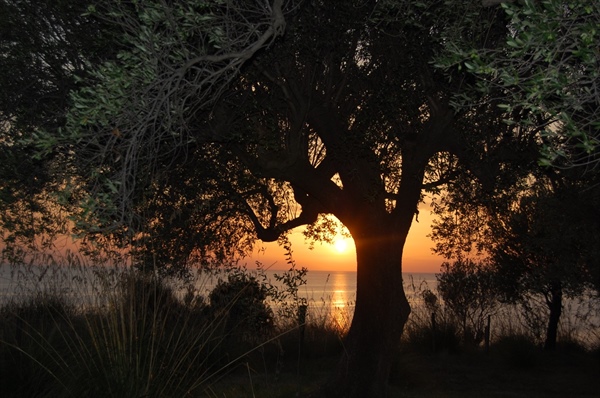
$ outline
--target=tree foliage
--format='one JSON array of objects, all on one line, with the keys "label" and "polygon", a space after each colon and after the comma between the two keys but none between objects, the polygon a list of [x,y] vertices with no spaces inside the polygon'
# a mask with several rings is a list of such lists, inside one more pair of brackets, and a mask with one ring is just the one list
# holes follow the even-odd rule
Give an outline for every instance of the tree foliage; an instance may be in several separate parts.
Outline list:
[{"label": "tree foliage", "polygon": [[0,66],[4,73],[0,77],[0,83],[3,89],[0,95],[1,112],[0,121],[4,134],[11,132],[17,136],[44,129],[51,130],[63,125],[69,105],[68,92],[75,88],[75,77],[83,75],[88,65],[99,63],[112,54],[111,48],[106,45],[110,35],[100,21],[82,15],[86,9],[83,4],[60,0],[51,2],[33,2],[17,0],[3,0],[0,4],[1,9],[0,26],[1,31],[0,50]]},{"label": "tree foliage", "polygon": [[[103,63],[89,66],[70,97],[71,105],[64,128],[48,131],[36,141],[45,154],[63,154],[80,178],[64,188],[63,203],[78,203],[77,227],[88,233],[109,234],[113,241],[134,246],[148,263],[170,266],[212,256],[222,257],[246,253],[256,240],[285,242],[285,234],[296,226],[309,225],[309,236],[325,239],[333,226],[325,215],[334,215],[348,230],[357,244],[357,305],[346,344],[347,349],[327,396],[384,396],[393,351],[411,309],[401,287],[403,245],[424,192],[437,192],[452,180],[474,181],[491,191],[501,182],[518,181],[518,173],[504,177],[503,170],[512,168],[522,154],[537,153],[537,144],[542,138],[539,127],[523,124],[516,127],[503,122],[507,110],[498,106],[502,86],[486,92],[476,91],[477,80],[470,73],[433,65],[450,44],[466,42],[478,48],[499,48],[510,30],[504,11],[472,2],[427,0],[420,3],[406,0],[337,2],[314,0],[300,2],[277,0],[269,2],[204,0],[181,2],[154,1],[118,3],[98,2],[87,14],[111,26],[117,55]],[[468,107],[453,107],[454,99],[466,90],[478,98]]]},{"label": "tree foliage", "polygon": [[[519,184],[504,186],[493,192],[485,191],[475,184],[464,190],[459,186],[451,186],[436,210],[441,218],[435,223],[432,236],[436,242],[436,251],[450,258],[460,259],[475,256],[483,256],[494,271],[493,276],[499,299],[519,304],[527,318],[547,318],[546,349],[556,346],[557,332],[564,302],[563,297],[572,298],[582,296],[587,289],[597,289],[599,272],[597,252],[600,226],[597,222],[597,211],[593,204],[597,200],[598,186],[594,179],[581,181],[577,173],[566,173],[541,168],[523,176]],[[546,314],[532,314],[531,299],[540,299],[544,303]]]},{"label": "tree foliage", "polygon": [[[86,159],[85,165],[97,186],[89,198],[90,214],[100,215],[98,220],[82,219],[84,227],[108,228],[125,225],[134,226],[140,215],[131,208],[135,195],[143,195],[143,188],[159,179],[161,170],[176,168],[196,139],[190,132],[195,123],[190,117],[211,108],[212,104],[235,77],[245,62],[283,33],[285,22],[282,10],[282,0],[277,0],[272,3],[203,1],[165,3],[161,1],[121,3],[103,2],[88,8],[88,14],[111,24],[111,29],[119,34],[119,44],[124,49],[118,52],[115,59],[90,68],[88,77],[71,96],[73,103],[65,129],[58,139],[67,146],[76,141],[83,143],[77,148],[79,159]],[[114,193],[121,197],[118,201],[111,200]],[[214,153],[207,149],[206,156],[210,158]],[[55,137],[47,137],[47,141],[54,141]]]},{"label": "tree foliage", "polygon": [[[75,94],[67,126],[61,135],[47,137],[47,143],[57,140],[67,147],[78,141],[77,152],[91,184],[91,194],[81,201],[86,210],[79,219],[82,229],[126,232],[151,231],[143,237],[146,247],[156,243],[152,236],[171,236],[178,241],[194,225],[203,244],[212,242],[217,235],[233,244],[219,246],[247,250],[255,232],[264,240],[275,240],[280,233],[301,224],[311,224],[322,212],[297,181],[302,170],[291,170],[292,163],[302,158],[305,170],[318,169],[318,173],[304,176],[320,179],[339,203],[340,187],[355,185],[354,191],[367,189],[390,210],[394,209],[402,166],[399,160],[405,145],[416,146],[419,132],[433,121],[419,115],[428,111],[439,120],[448,115],[446,91],[457,85],[444,83],[426,63],[447,36],[442,21],[435,16],[443,5],[384,4],[374,6],[370,15],[368,5],[333,6],[312,22],[306,15],[323,7],[316,2],[297,11],[293,2],[274,2],[271,7],[243,3],[201,2],[166,7],[161,3],[134,3],[129,7],[90,10],[115,24],[123,49],[114,60],[92,69],[90,77]],[[335,126],[319,126],[351,130],[343,140],[331,140],[302,125],[317,117],[314,104],[330,101],[340,115]],[[449,178],[456,159],[440,153],[429,167],[431,189]],[[284,14],[293,11],[284,44],[271,44],[283,29]],[[253,66],[233,82],[234,72],[250,58]],[[458,153],[456,144],[439,140],[438,147]],[[359,173],[342,164],[344,159],[358,160]],[[399,23],[397,14],[405,5],[411,18]],[[232,86],[218,105],[210,107],[229,82]],[[242,213],[246,222],[228,226],[232,217]],[[346,32],[337,25],[345,18],[351,19]],[[418,30],[434,29],[435,35],[421,36]],[[326,235],[326,229],[312,228],[318,238]],[[265,54],[257,51],[269,44],[274,49]],[[410,120],[418,120],[409,127],[398,128]],[[411,54],[402,62],[396,61],[401,54]],[[392,58],[385,46],[396,48]],[[416,73],[418,65],[426,66],[423,73]],[[332,39],[327,43],[321,39],[329,34]],[[169,210],[173,203],[186,204]],[[471,14],[481,7],[469,7]],[[455,19],[461,10],[452,10]],[[356,179],[364,171],[370,175]],[[335,167],[347,168],[340,174]],[[473,115],[460,115],[465,121]],[[210,229],[219,223],[219,231]]]},{"label": "tree foliage", "polygon": [[84,75],[88,65],[96,64],[112,56],[116,44],[107,45],[111,34],[102,22],[81,15],[86,9],[82,3],[66,1],[36,2],[13,0],[2,0],[0,4],[0,205],[2,211],[0,218],[4,254],[14,261],[19,261],[30,248],[48,248],[52,243],[52,237],[66,232],[67,215],[57,207],[54,193],[62,188],[62,182],[69,169],[65,154],[55,152],[49,157],[40,156],[39,149],[48,149],[56,141],[46,142],[39,139],[43,132],[54,132],[65,123],[67,112],[70,106],[69,92],[76,87],[76,78]]},{"label": "tree foliage", "polygon": [[597,149],[600,137],[600,96],[598,88],[600,84],[600,55],[597,50],[600,3],[583,0],[528,0],[516,2],[502,2],[501,6],[508,18],[508,33],[503,41],[496,46],[477,46],[471,41],[455,37],[444,50],[437,62],[438,66],[446,70],[464,70],[476,80],[472,88],[478,92],[474,95],[468,89],[458,93],[454,98],[454,105],[459,108],[469,108],[481,95],[494,92],[499,106],[505,110],[507,123],[538,128],[542,133],[544,152],[540,163],[560,167],[582,167],[596,169],[599,159]]}]

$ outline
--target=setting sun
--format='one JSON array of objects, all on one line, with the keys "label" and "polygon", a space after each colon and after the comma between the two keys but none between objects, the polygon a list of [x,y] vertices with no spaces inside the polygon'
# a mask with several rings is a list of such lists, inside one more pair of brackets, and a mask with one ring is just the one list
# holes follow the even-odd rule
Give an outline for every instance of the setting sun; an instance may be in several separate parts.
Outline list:
[{"label": "setting sun", "polygon": [[348,248],[348,244],[345,238],[339,238],[334,242],[334,246],[336,250],[340,253],[345,253]]}]

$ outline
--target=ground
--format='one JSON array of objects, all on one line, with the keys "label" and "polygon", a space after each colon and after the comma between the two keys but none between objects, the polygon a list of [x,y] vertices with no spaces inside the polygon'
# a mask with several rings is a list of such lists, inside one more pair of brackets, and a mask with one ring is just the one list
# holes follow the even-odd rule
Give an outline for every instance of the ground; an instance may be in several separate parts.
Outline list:
[{"label": "ground", "polygon": [[[526,347],[514,347],[505,351],[493,351],[493,347],[489,354],[480,350],[471,352],[426,354],[410,352],[403,352],[394,366],[390,380],[390,398],[480,398],[484,397],[521,398],[550,398],[581,397],[600,398],[600,352],[586,353],[576,350],[564,350],[552,353],[533,351]],[[247,397],[272,398],[301,396],[317,386],[326,379],[328,372],[337,364],[334,356],[323,357],[285,362],[278,372],[265,366],[261,369],[249,362],[243,363],[229,375],[212,386],[202,397],[225,397],[240,398]]]}]

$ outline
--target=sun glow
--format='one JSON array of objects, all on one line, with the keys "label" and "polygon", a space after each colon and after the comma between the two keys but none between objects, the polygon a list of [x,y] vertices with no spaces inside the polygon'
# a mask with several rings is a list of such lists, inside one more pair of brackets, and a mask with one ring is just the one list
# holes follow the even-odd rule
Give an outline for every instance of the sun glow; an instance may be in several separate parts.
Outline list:
[{"label": "sun glow", "polygon": [[[354,240],[347,231],[331,228],[329,235],[325,235],[325,239],[318,240],[311,245],[306,239],[305,231],[298,227],[290,233],[290,239],[292,243],[294,261],[300,266],[305,266],[311,271],[357,271],[357,258]],[[431,228],[434,218],[431,214],[431,206],[428,202],[419,206],[419,222],[413,223],[403,251],[403,271],[411,273],[440,273],[440,265],[446,260],[444,258],[432,253],[431,249],[433,242],[426,236],[431,233]],[[258,261],[265,267],[274,270],[288,270],[287,251],[277,242],[262,242],[253,253],[248,260],[250,267]]]},{"label": "sun glow", "polygon": [[348,249],[348,244],[347,239],[343,238],[337,238],[333,245],[334,245],[335,250],[340,253],[345,253]]}]

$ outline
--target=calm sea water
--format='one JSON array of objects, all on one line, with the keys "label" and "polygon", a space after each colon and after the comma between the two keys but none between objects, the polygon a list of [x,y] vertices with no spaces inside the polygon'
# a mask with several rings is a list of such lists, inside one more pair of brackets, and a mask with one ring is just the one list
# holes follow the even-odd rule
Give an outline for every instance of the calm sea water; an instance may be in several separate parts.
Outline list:
[{"label": "calm sea water", "polygon": [[[310,302],[316,302],[324,300],[331,301],[333,305],[346,306],[353,303],[356,297],[356,271],[309,271],[306,276],[306,283],[300,287],[298,293],[299,297],[307,299]],[[410,285],[421,289],[427,287],[433,290],[437,284],[435,274],[431,273],[406,273],[403,276],[405,286]],[[207,281],[202,281],[200,290],[204,292],[210,291],[217,281],[219,276],[215,276]],[[272,270],[265,271],[267,277],[272,284],[282,286],[276,281],[275,274],[281,275],[284,271]],[[413,289],[408,289],[409,293]]]},{"label": "calm sea water", "polygon": [[[84,305],[94,305],[102,301],[100,280],[97,276],[98,269],[57,267],[53,268],[33,267],[15,268],[0,264],[0,305],[8,301],[25,297],[34,293],[49,290],[70,296]],[[309,271],[306,277],[306,284],[299,287],[298,296],[307,300],[309,307],[309,316],[318,320],[327,317],[337,323],[340,328],[348,328],[352,317],[356,295],[356,272],[340,271]],[[585,301],[566,300],[561,323],[563,329],[575,336],[581,336],[595,343],[600,340],[600,302],[581,299]],[[419,309],[423,309],[421,294],[426,288],[436,292],[437,282],[434,273],[408,273],[403,275],[405,291],[413,310],[413,316],[418,316]],[[199,293],[206,296],[218,282],[219,276],[201,275],[194,284]],[[505,322],[514,323],[518,318],[513,307],[510,313],[497,313],[495,319],[495,323]],[[277,271],[267,270],[266,276],[272,284],[277,285],[275,274],[281,274],[285,271]],[[541,333],[545,328],[542,314]]]},{"label": "calm sea water", "polygon": [[[352,271],[310,271],[307,275],[307,284],[300,289],[300,294],[307,299],[312,300],[329,299],[335,305],[339,305],[343,306],[354,302],[356,297],[356,272]],[[427,284],[430,288],[434,288],[436,284],[435,274],[423,273],[417,274],[404,274],[403,276],[405,285],[413,283],[418,286]]]},{"label": "calm sea water", "polygon": [[[36,267],[16,268],[5,265],[0,265],[0,302],[31,291],[39,291],[50,288],[76,292],[89,291],[89,287],[97,284],[95,275],[92,269],[64,268],[42,268]],[[352,306],[356,298],[356,271],[309,271],[306,276],[306,283],[300,287],[298,293],[299,297],[304,298],[310,303],[320,303],[324,301],[335,307],[345,307]],[[436,283],[435,274],[422,273],[404,275],[405,285],[414,285],[418,287],[427,286],[431,289],[435,288]],[[222,275],[200,276],[196,283],[199,293],[206,295],[210,292]],[[267,270],[266,276],[270,282],[277,286],[283,286],[276,281],[275,274],[281,275],[285,271]],[[84,287],[75,286],[79,284]]]},{"label": "calm sea water", "polygon": [[[356,298],[356,271],[309,271],[306,276],[306,283],[299,288],[298,297],[306,299],[309,307],[308,315],[317,318],[329,317],[342,329],[349,327],[353,315]],[[425,289],[435,290],[437,283],[434,273],[405,273],[403,277],[406,294],[413,308],[422,304],[422,300],[419,293]],[[205,294],[211,291],[218,280],[218,275],[207,280],[200,280],[199,291]],[[271,283],[275,285],[283,286],[276,282],[275,274],[281,275],[284,271],[277,271],[267,270],[265,275]],[[277,304],[271,303],[272,307],[277,311]]]}]

